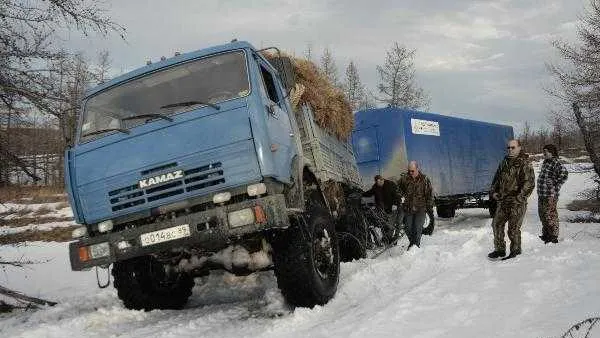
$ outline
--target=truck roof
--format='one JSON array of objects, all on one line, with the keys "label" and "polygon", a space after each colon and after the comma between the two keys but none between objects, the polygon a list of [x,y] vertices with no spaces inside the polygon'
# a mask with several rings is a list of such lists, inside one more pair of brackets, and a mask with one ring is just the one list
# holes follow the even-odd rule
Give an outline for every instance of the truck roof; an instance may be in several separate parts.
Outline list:
[{"label": "truck roof", "polygon": [[148,73],[167,67],[194,59],[217,53],[224,52],[231,50],[246,48],[255,49],[251,44],[245,41],[236,41],[229,43],[211,47],[181,54],[177,56],[170,57],[163,61],[159,61],[136,69],[121,75],[115,78],[87,90],[84,96],[86,98],[106,89],[119,84]]}]

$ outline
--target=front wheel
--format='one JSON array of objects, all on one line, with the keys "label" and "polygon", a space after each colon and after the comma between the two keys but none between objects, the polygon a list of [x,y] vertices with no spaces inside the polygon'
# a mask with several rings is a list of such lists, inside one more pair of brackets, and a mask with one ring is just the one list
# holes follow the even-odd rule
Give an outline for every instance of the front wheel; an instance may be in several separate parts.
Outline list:
[{"label": "front wheel", "polygon": [[278,285],[286,301],[292,306],[307,307],[311,308],[317,305],[324,305],[336,294],[339,277],[339,266],[340,262],[338,242],[334,224],[328,214],[320,209],[309,213],[305,223],[302,219],[294,220],[291,227],[277,235],[273,242],[273,251],[274,269]]},{"label": "front wheel", "polygon": [[114,287],[117,289],[119,298],[122,300],[126,308],[138,310],[142,309],[147,311],[155,309],[179,309],[183,308],[192,292],[191,291],[194,285],[194,280],[189,274],[181,273],[167,274],[163,265],[151,256],[144,256],[114,263],[112,272],[114,279]]}]

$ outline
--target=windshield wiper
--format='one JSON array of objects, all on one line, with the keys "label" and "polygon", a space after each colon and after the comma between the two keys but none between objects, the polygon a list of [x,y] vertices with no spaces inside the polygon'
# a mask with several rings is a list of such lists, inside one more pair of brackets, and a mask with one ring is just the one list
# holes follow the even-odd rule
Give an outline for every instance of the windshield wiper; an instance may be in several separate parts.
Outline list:
[{"label": "windshield wiper", "polygon": [[130,134],[130,131],[126,129],[118,128],[109,128],[105,129],[101,129],[87,133],[81,135],[81,137],[85,137],[93,135],[100,134],[113,131],[118,131],[122,133],[129,134]]},{"label": "windshield wiper", "polygon": [[132,120],[144,118],[158,118],[163,119],[167,121],[172,122],[173,120],[172,118],[158,113],[150,113],[146,114],[142,114],[133,116],[126,117],[121,119],[121,121],[130,120]]},{"label": "windshield wiper", "polygon": [[196,105],[206,105],[211,107],[217,110],[220,110],[220,106],[211,103],[200,101],[184,101],[186,102],[181,102],[170,104],[165,105],[160,107],[162,109],[191,106]]}]

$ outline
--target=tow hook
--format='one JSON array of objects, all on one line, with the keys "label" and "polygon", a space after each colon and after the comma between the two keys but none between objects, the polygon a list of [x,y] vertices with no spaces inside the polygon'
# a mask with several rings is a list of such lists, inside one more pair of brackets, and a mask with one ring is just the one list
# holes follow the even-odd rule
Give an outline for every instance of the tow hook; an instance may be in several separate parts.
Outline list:
[{"label": "tow hook", "polygon": [[[109,270],[110,264],[105,266],[100,267],[96,266],[96,272],[97,284],[99,288],[103,289],[109,286],[110,284],[110,272]],[[106,271],[106,281],[105,283],[101,283],[99,273],[99,269],[105,269]]]}]

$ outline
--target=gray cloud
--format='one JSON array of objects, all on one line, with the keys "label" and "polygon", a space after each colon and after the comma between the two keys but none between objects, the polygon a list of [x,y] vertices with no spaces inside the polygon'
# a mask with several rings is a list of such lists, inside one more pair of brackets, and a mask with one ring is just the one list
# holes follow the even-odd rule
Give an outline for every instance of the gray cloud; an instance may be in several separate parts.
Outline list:
[{"label": "gray cloud", "polygon": [[171,55],[176,51],[189,51],[226,42],[234,38],[251,42],[257,47],[274,45],[301,56],[310,43],[317,58],[325,47],[332,49],[341,76],[350,59],[358,65],[361,77],[367,86],[374,90],[377,83],[376,65],[383,63],[386,50],[396,41],[417,50],[417,75],[421,85],[432,97],[431,111],[440,113],[509,124],[519,128],[525,119],[538,126],[543,123],[550,104],[542,88],[544,82],[550,81],[543,64],[556,58],[550,42],[557,38],[574,40],[577,16],[582,11],[583,3],[566,0],[547,0],[542,3],[525,0],[506,0],[484,1],[470,0],[340,1],[303,0],[272,1],[120,1],[112,0],[108,13],[114,20],[127,28],[127,43],[113,36],[105,40],[95,36],[83,39],[72,34],[67,42],[70,48],[83,50],[92,56],[97,50],[109,49],[116,73],[140,67],[147,60]]}]

